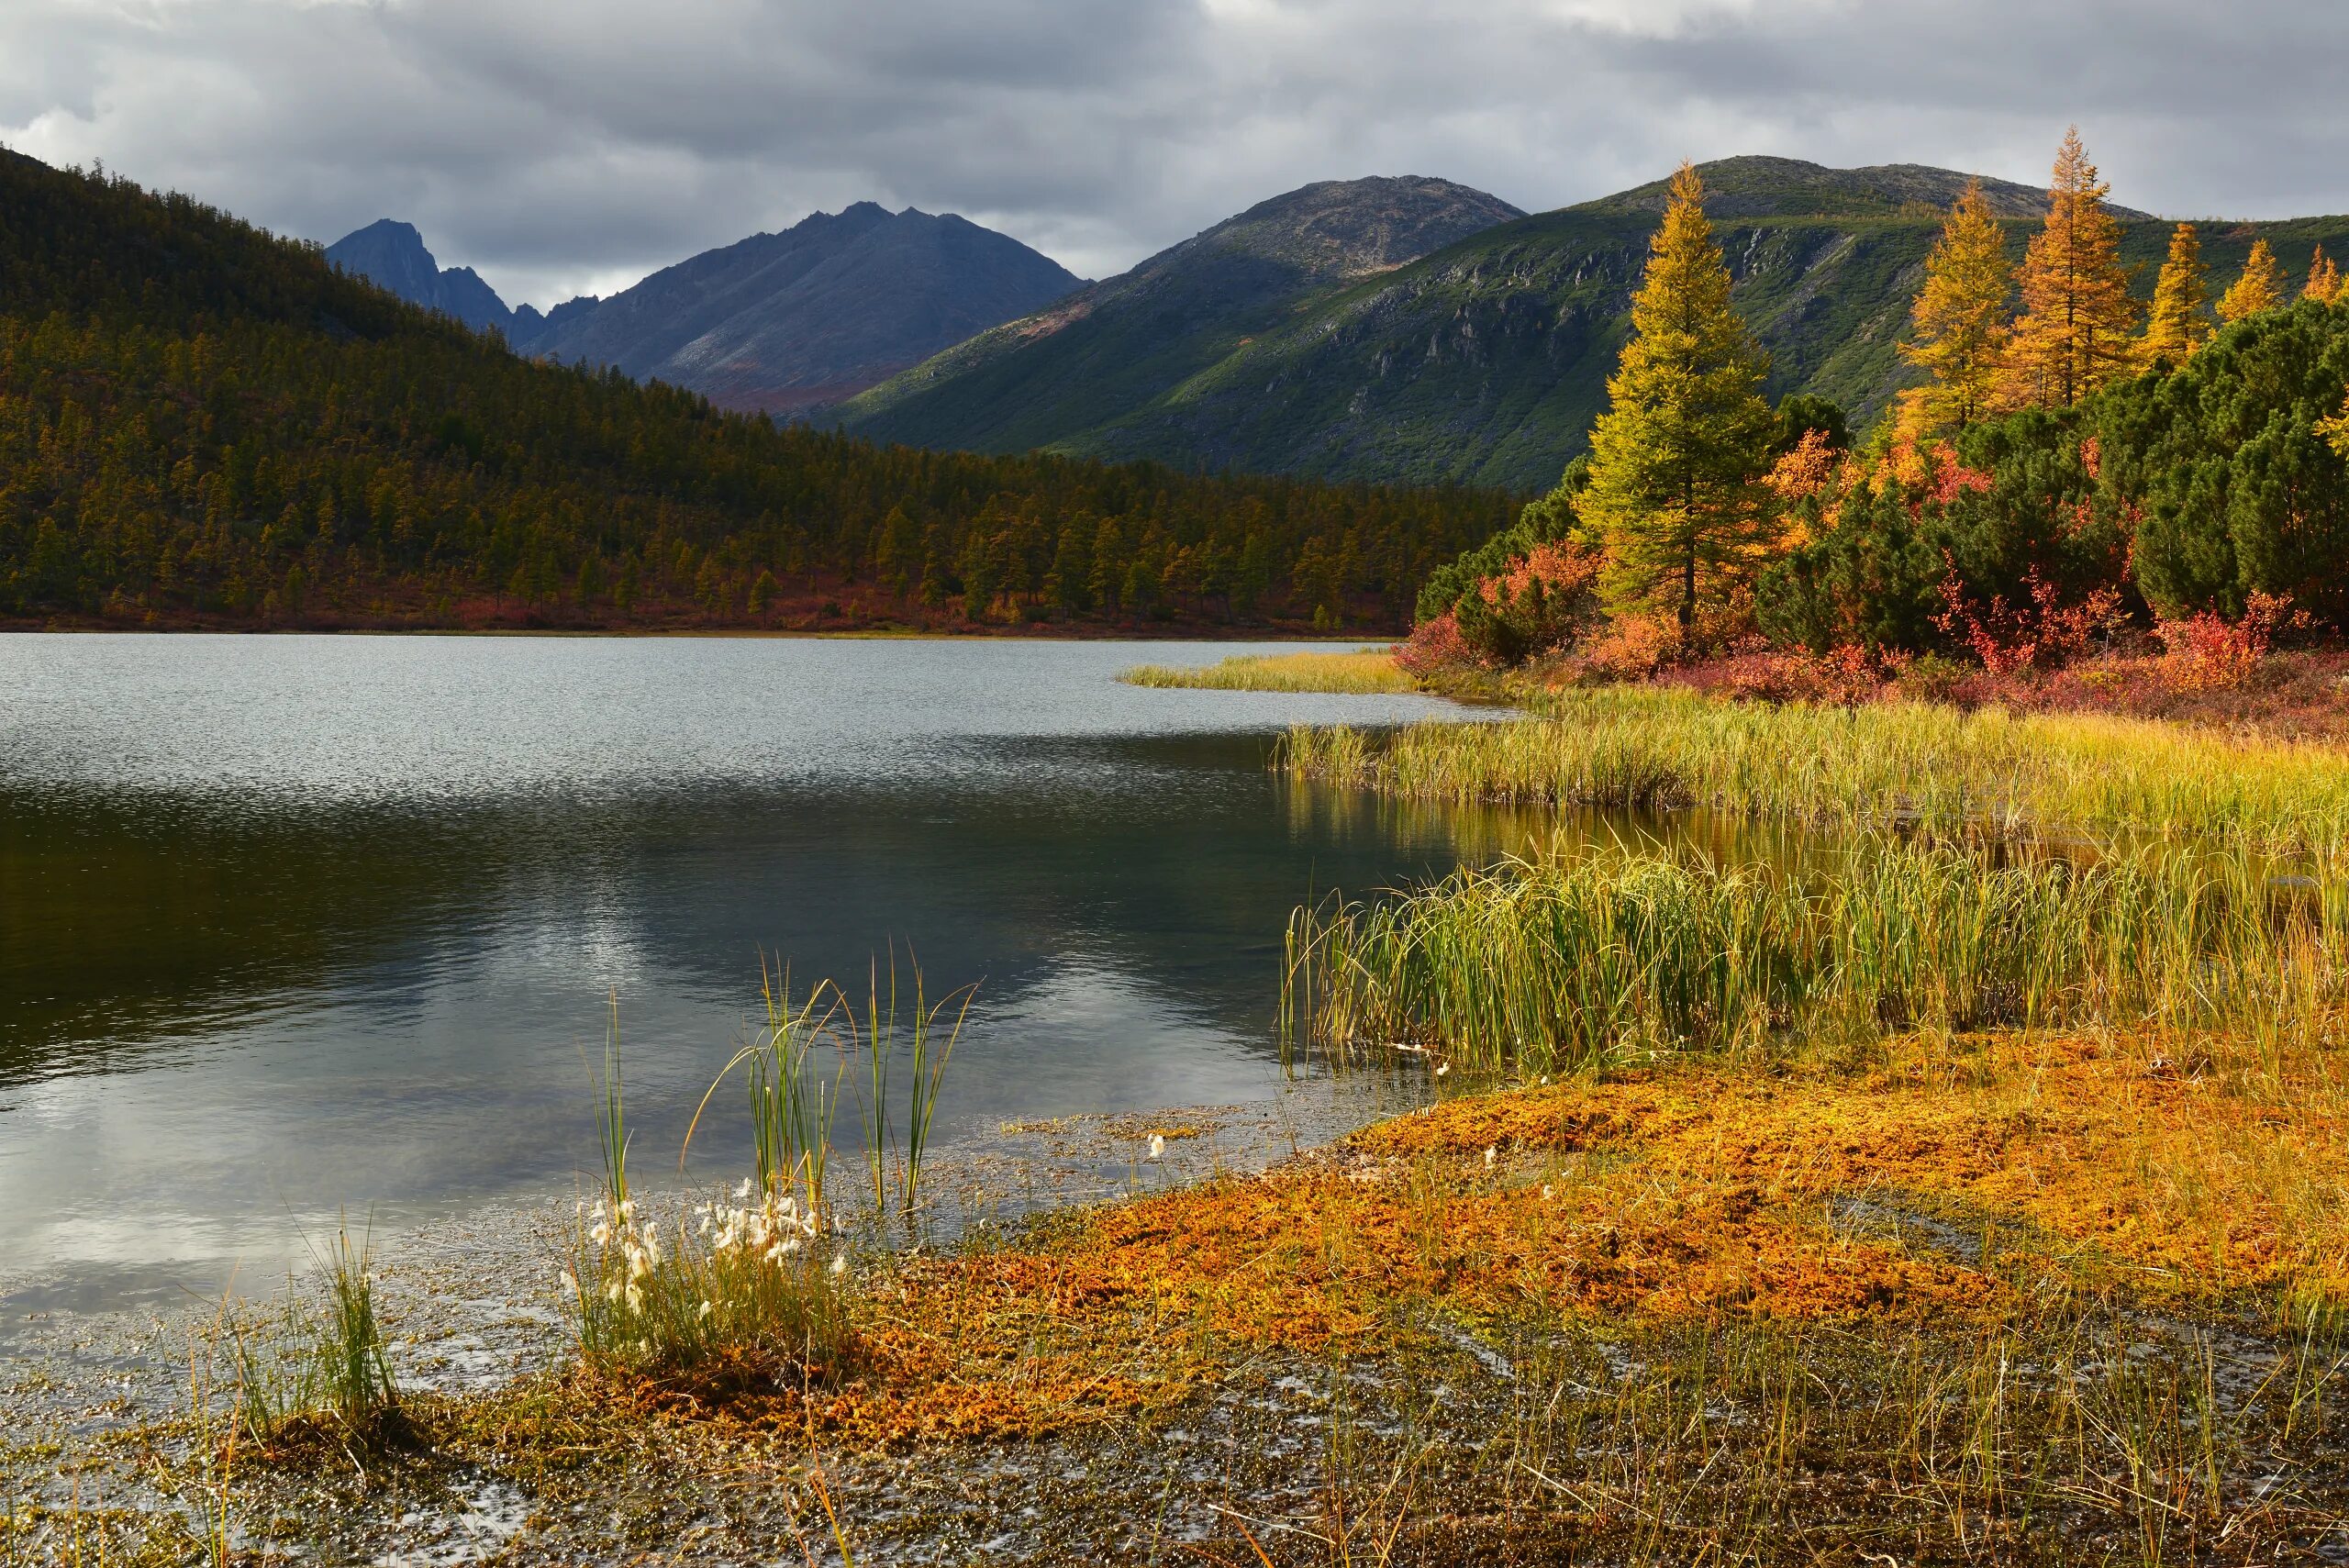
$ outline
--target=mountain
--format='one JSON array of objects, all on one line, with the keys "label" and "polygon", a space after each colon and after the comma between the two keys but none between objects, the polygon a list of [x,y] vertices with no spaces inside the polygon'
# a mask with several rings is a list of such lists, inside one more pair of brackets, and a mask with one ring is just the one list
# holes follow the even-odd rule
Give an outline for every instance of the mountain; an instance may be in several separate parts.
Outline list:
[{"label": "mountain", "polygon": [[1020,242],[955,216],[888,210],[865,201],[834,215],[817,213],[782,233],[763,234],[693,257],[565,319],[562,306],[540,330],[518,339],[518,348],[568,362],[617,367],[637,379],[657,379],[695,390],[729,409],[795,410],[848,396],[975,334],[1066,295],[1085,282]]},{"label": "mountain", "polygon": [[1181,473],[1152,466],[917,451],[718,409],[696,393],[533,360],[328,263],[317,248],[283,239],[185,196],[150,195],[128,180],[61,170],[0,150],[0,624],[269,627],[1024,625],[1060,622],[1398,628],[1427,571],[1514,518],[1508,496]]},{"label": "mountain", "polygon": [[[1557,211],[1490,224],[1389,271],[1303,286],[1272,324],[1243,333],[1217,325],[1210,311],[1133,322],[1123,353],[1183,367],[1179,377],[1136,378],[1055,350],[1065,309],[998,328],[852,400],[838,411],[844,429],[908,443],[1002,451],[1030,447],[1108,459],[1150,458],[1194,470],[1232,468],[1359,480],[1545,489],[1585,446],[1621,343],[1665,186],[1660,183]],[[1772,394],[1801,390],[1832,398],[1864,426],[1911,376],[1896,351],[1943,213],[1968,176],[1911,165],[1839,171],[1788,159],[1737,158],[1700,166],[1740,307],[1772,356]],[[2254,237],[2267,236],[2288,269],[2304,270],[2316,242],[2336,254],[2349,249],[2349,217],[2203,226],[2205,257],[2221,284],[2241,266]],[[2126,220],[2125,253],[2149,295],[2170,224],[2120,208]],[[2019,259],[2045,196],[2026,187],[1986,181]]]},{"label": "mountain", "polygon": [[[1088,436],[1104,419],[1159,406],[1189,381],[1275,332],[1321,298],[1523,214],[1497,197],[1442,180],[1405,177],[1319,183],[1275,197],[1035,314],[988,331],[848,402],[837,413],[847,427],[878,439],[1001,452],[1042,446],[1075,450],[1097,443]],[[1184,441],[1158,442],[1163,453],[1188,465],[1192,454]]]},{"label": "mountain", "polygon": [[511,336],[516,317],[492,288],[469,267],[440,269],[414,226],[386,217],[351,233],[326,248],[325,259],[345,272],[365,279],[404,300],[450,316],[478,330],[494,328]]}]

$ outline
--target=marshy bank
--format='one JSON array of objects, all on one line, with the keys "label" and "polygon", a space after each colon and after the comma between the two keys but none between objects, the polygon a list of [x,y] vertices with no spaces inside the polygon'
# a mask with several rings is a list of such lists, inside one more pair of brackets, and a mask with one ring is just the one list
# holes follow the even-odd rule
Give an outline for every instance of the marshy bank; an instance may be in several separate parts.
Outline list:
[{"label": "marshy bank", "polygon": [[[1388,896],[1312,904],[1264,931],[1264,1008],[1285,973],[1290,1059],[1330,1093],[1395,1092],[1404,1102],[1365,1127],[1272,1128],[1250,1159],[1217,1156],[1188,1113],[1007,1135],[1090,1142],[1092,1174],[918,1233],[895,1222],[896,1178],[843,1214],[862,1168],[781,1121],[691,1192],[642,1193],[606,1174],[578,1207],[540,1218],[527,1313],[477,1273],[478,1321],[508,1312],[534,1350],[402,1395],[413,1440],[375,1452],[240,1453],[225,1487],[179,1407],[107,1427],[96,1388],[63,1450],[10,1451],[11,1475],[42,1477],[44,1543],[64,1540],[74,1479],[170,1477],[133,1518],[196,1556],[206,1495],[233,1503],[236,1551],[368,1559],[429,1537],[441,1561],[1204,1562],[1228,1564],[1598,1562],[2270,1562],[2349,1555],[2349,1151],[2344,902],[2332,844],[2341,757],[2170,730],[1899,710],[1720,709],[1636,692],[1497,727],[1299,733],[1282,762],[1330,781],[1311,810],[1440,813],[1496,801],[1508,826],[1469,871],[1400,877]],[[425,1362],[386,1287],[395,1373]],[[712,1114],[742,1120],[739,1080]]]}]

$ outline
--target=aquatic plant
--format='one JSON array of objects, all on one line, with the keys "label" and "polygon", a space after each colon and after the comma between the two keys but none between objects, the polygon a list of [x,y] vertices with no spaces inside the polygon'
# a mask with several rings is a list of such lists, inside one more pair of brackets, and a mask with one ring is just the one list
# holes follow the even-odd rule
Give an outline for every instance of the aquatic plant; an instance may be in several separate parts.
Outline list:
[{"label": "aquatic plant", "polygon": [[322,1428],[341,1446],[372,1446],[398,1433],[401,1404],[375,1300],[372,1245],[365,1236],[354,1246],[346,1229],[339,1228],[331,1249],[315,1261],[324,1285],[324,1302],[316,1308],[303,1302],[291,1286],[276,1321],[224,1320],[235,1364],[237,1406],[242,1430],[262,1447],[278,1445]]},{"label": "aquatic plant", "polygon": [[1391,649],[1367,648],[1346,653],[1306,651],[1275,655],[1238,654],[1205,667],[1137,666],[1119,674],[1120,682],[1140,687],[1364,695],[1408,694],[1419,688],[1417,681],[1397,665]]},{"label": "aquatic plant", "polygon": [[2263,858],[2154,843],[2084,860],[2019,856],[2000,864],[1980,853],[1880,837],[1860,840],[1823,868],[1720,864],[1696,851],[1609,842],[1466,871],[1406,896],[1377,903],[1300,908],[1292,918],[1283,1025],[1293,1046],[1308,1042],[1337,1057],[1411,1051],[1492,1073],[1575,1072],[1651,1052],[1754,1049],[1779,1040],[1854,1038],[1920,1024],[1955,1029],[2086,1023],[2184,1029],[2306,1019],[2349,990],[2349,884],[2328,862],[2318,878],[2277,879]]},{"label": "aquatic plant", "polygon": [[1900,702],[1854,706],[1731,703],[1670,689],[1622,687],[1557,692],[1535,699],[1531,718],[1509,724],[1421,723],[1379,737],[1345,727],[1291,729],[1275,763],[1296,775],[1426,799],[1642,807],[1700,805],[1846,827],[1903,826],[1948,835],[2120,836],[2188,835],[2278,851],[2325,849],[2349,836],[2349,752],[2328,745],[2275,740],[2100,715],[2024,715]]},{"label": "aquatic plant", "polygon": [[818,1214],[787,1190],[759,1189],[747,1178],[733,1191],[733,1200],[673,1207],[665,1223],[631,1198],[610,1204],[603,1195],[581,1211],[573,1263],[562,1283],[584,1363],[602,1373],[624,1373],[714,1389],[821,1380],[840,1372],[852,1342],[846,1315],[848,1260]]},{"label": "aquatic plant", "polygon": [[[888,1192],[893,1175],[896,1185],[896,1212],[911,1215],[918,1209],[920,1177],[946,1073],[976,994],[976,984],[959,988],[934,1006],[928,1002],[924,976],[918,962],[910,962],[913,1000],[904,1040],[907,1070],[905,1126],[900,1131],[890,1081],[899,1051],[899,973],[894,947],[888,960],[890,979],[884,1006],[877,962],[869,972],[867,1006],[861,1021],[844,1001],[846,1051],[860,1062],[865,1091],[861,1100],[865,1154],[876,1216],[893,1212]],[[953,1019],[940,1029],[951,1007]]]}]

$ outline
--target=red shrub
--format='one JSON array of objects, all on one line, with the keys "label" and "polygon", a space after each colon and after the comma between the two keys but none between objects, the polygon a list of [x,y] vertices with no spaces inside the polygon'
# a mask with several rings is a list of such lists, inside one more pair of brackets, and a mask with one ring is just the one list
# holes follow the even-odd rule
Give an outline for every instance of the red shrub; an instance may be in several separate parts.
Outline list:
[{"label": "red shrub", "polygon": [[2095,589],[2079,604],[2065,606],[2058,602],[2058,590],[2033,568],[2025,574],[2030,601],[2013,607],[1998,595],[1978,609],[1970,601],[1952,559],[1944,552],[1946,573],[1941,587],[1944,608],[1932,617],[1936,627],[1965,644],[1988,674],[1996,677],[2021,672],[2053,670],[2086,651],[2096,638],[2112,626],[2119,614],[2120,592],[2109,587]]}]

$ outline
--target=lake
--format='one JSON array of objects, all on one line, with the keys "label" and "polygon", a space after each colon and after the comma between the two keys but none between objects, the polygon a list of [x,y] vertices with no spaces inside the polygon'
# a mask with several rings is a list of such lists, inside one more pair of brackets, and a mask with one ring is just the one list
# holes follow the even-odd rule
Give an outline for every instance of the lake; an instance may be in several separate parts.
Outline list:
[{"label": "lake", "polygon": [[[233,1266],[281,1267],[295,1240],[347,1215],[382,1233],[495,1201],[559,1196],[596,1164],[591,1062],[601,1061],[607,994],[618,994],[640,1168],[673,1171],[685,1120],[757,1009],[762,956],[863,989],[873,961],[915,952],[932,991],[980,984],[939,1121],[943,1139],[1018,1118],[1260,1099],[1281,1091],[1274,1028],[1286,917],[1299,901],[1411,880],[1506,847],[1507,818],[1395,806],[1287,784],[1264,766],[1273,737],[1292,721],[1394,722],[1455,709],[1431,700],[1134,690],[1113,678],[1134,662],[1210,662],[1247,645],[923,639],[821,640],[27,635],[0,639],[0,1303],[98,1307],[217,1292]],[[696,1170],[733,1168],[732,1116],[695,1147]]]}]

